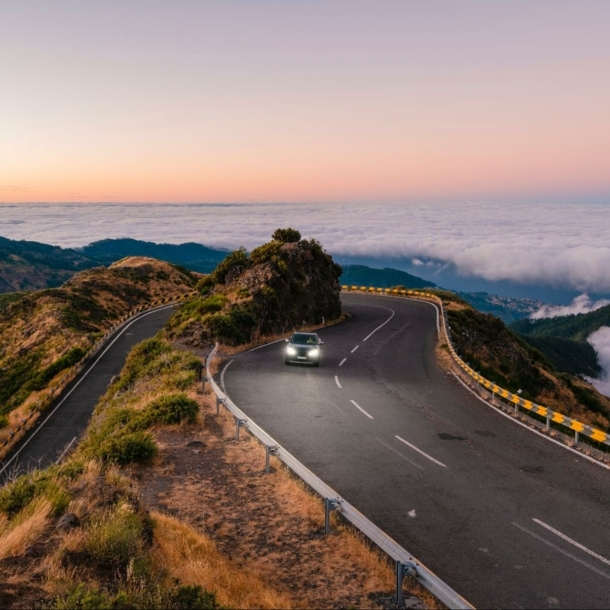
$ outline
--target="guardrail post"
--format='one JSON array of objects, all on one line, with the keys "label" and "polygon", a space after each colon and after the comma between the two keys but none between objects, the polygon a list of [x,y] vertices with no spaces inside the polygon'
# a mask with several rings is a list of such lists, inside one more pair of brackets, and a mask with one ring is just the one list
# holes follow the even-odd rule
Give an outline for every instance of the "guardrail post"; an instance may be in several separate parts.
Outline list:
[{"label": "guardrail post", "polygon": [[399,608],[402,604],[403,598],[403,580],[405,575],[416,575],[415,567],[411,564],[406,564],[396,560],[396,593],[397,605]]},{"label": "guardrail post", "polygon": [[240,429],[241,427],[246,425],[248,420],[244,419],[238,419],[240,418],[236,419],[236,441],[239,441],[239,437]]},{"label": "guardrail post", "polygon": [[278,447],[274,446],[266,445],[265,448],[266,457],[265,460],[265,471],[268,475],[270,472],[270,456],[273,455],[277,455],[278,451]]},{"label": "guardrail post", "polygon": [[575,443],[576,445],[579,441],[579,431],[575,431]]},{"label": "guardrail post", "polygon": [[330,532],[330,515],[331,511],[339,507],[341,502],[337,499],[325,498],[325,535],[328,535]]},{"label": "guardrail post", "polygon": [[202,376],[201,379],[201,392],[204,393],[205,393],[205,389],[206,377]]},{"label": "guardrail post", "polygon": [[216,408],[217,412],[216,414],[218,417],[219,413],[219,408],[220,404],[224,404],[224,399],[217,397],[216,398]]},{"label": "guardrail post", "polygon": [[546,421],[546,430],[549,431],[551,426],[550,425],[551,420],[550,417],[547,416]]}]

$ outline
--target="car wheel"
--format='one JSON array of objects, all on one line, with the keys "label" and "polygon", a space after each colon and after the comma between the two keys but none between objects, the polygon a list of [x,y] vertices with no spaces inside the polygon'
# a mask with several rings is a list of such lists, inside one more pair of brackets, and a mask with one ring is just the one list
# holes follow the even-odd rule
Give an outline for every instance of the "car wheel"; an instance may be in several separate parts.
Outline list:
[{"label": "car wheel", "polygon": [[314,363],[313,364],[314,367],[319,367],[319,362],[316,362]]},{"label": "car wheel", "polygon": [[285,361],[286,366],[287,365],[291,364],[290,363],[290,362],[287,358]]}]

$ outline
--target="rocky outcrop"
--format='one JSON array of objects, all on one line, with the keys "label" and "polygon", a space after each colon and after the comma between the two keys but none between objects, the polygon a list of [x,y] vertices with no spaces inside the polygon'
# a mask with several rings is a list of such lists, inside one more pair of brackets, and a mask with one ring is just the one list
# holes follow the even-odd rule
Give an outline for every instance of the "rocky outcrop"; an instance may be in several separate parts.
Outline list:
[{"label": "rocky outcrop", "polygon": [[342,271],[316,240],[302,240],[287,242],[275,239],[247,254],[243,249],[233,252],[218,266],[217,270],[199,284],[200,295],[183,306],[170,323],[170,332],[175,336],[184,338],[193,345],[204,346],[218,340],[229,345],[239,345],[251,342],[261,337],[289,332],[295,329],[339,318],[341,314],[339,277]]}]

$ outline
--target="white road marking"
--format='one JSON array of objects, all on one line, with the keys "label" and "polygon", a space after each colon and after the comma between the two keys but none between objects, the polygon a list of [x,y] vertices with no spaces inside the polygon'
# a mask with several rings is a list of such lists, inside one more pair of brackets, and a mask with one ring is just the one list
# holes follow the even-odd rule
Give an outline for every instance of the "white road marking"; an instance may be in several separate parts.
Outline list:
[{"label": "white road marking", "polygon": [[283,338],[267,343],[266,343],[250,349],[245,352],[246,353],[260,349],[286,340],[287,339]]},{"label": "white road marking", "polygon": [[342,358],[344,359],[340,362],[339,367],[340,367],[346,362],[347,358]]},{"label": "white road marking", "polygon": [[351,352],[352,353],[353,353],[358,349],[359,345],[358,345],[352,349]]},{"label": "white road marking", "polygon": [[534,433],[548,441],[553,443],[577,455],[582,458],[587,460],[604,468],[610,471],[610,466],[609,466],[566,445],[554,439],[527,425],[523,422],[513,417],[499,408],[491,404],[480,396],[461,379],[457,374],[452,371],[452,373],[459,383],[479,400],[486,405],[494,409],[498,413],[513,422]]},{"label": "white road marking", "polygon": [[372,335],[384,326],[394,317],[395,313],[395,311],[388,308],[383,309],[387,309],[392,312],[391,316],[383,323],[378,327],[371,332],[364,340],[363,338],[363,342],[367,341]]},{"label": "white road marking", "polygon": [[55,464],[59,464],[65,455],[69,450],[77,438],[76,436],[75,436],[66,447],[59,457],[56,461]]},{"label": "white road marking", "polygon": [[174,303],[165,307],[160,307],[143,314],[134,319],[121,330],[107,346],[104,350],[91,365],[64,397],[34,431],[10,460],[0,470],[1,475],[20,454],[24,447],[28,445],[38,432],[81,383],[106,353],[131,325],[143,318],[157,312],[174,306]]},{"label": "white road marking", "polygon": [[234,362],[234,360],[230,360],[225,366],[222,371],[220,379],[220,383],[224,393],[226,394],[225,379],[225,375],[226,371],[230,365]]},{"label": "white road marking", "polygon": [[427,458],[438,465],[442,467],[447,468],[447,466],[441,462],[432,457],[418,448],[407,441],[401,437],[395,434],[395,438],[396,438],[414,450]]},{"label": "white road marking", "polygon": [[376,440],[388,449],[400,457],[404,460],[408,462],[413,466],[423,471],[423,467],[416,463],[411,460],[398,451],[393,447],[386,443],[382,440],[376,436]]},{"label": "white road marking", "polygon": [[559,537],[580,549],[593,557],[606,564],[610,566],[610,560],[607,559],[591,550],[562,533],[545,523],[535,518],[531,519],[536,523],[550,531]]},{"label": "white road marking", "polygon": [[570,558],[580,564],[586,567],[592,571],[605,578],[610,580],[610,575],[600,570],[596,567],[588,563],[565,551],[559,547],[533,532],[515,522],[511,522],[512,525],[562,554]]},{"label": "white road marking", "polygon": [[342,387],[338,379],[338,376],[335,376],[335,381],[337,385],[341,390],[342,388]]},{"label": "white road marking", "polygon": [[357,408],[365,415],[369,418],[372,419],[374,419],[374,417],[367,412],[361,407],[353,400],[350,400],[351,403]]},{"label": "white road marking", "polygon": [[408,515],[409,517],[414,518],[416,517],[416,511],[414,509],[410,511],[409,510]]}]

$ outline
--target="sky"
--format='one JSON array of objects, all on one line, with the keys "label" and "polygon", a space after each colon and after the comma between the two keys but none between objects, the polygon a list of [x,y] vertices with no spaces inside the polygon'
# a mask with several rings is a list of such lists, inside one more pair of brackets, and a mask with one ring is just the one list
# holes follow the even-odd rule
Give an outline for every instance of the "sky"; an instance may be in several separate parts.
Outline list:
[{"label": "sky", "polygon": [[490,203],[609,202],[610,195],[610,1],[455,1],[387,2],[297,1],[107,1],[103,2],[3,0],[0,21],[0,202],[206,202],[362,204],[486,202]]}]

